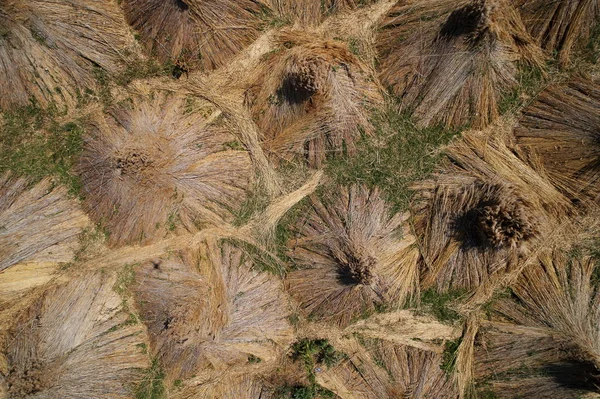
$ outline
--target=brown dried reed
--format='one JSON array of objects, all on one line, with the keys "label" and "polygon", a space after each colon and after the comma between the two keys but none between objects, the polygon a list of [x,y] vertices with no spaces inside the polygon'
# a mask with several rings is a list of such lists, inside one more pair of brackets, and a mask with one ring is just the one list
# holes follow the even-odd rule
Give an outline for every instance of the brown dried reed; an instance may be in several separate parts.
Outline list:
[{"label": "brown dried reed", "polygon": [[5,380],[9,398],[35,397],[40,398],[128,398],[132,396],[131,383],[141,377],[140,370],[148,366],[148,359],[137,346],[144,341],[143,331],[140,324],[134,325],[127,322],[129,314],[121,309],[121,297],[112,290],[117,281],[114,275],[108,276],[104,273],[95,273],[73,279],[69,282],[54,286],[42,294],[30,307],[20,314],[1,347],[8,360],[8,372]]},{"label": "brown dried reed", "polygon": [[507,0],[410,0],[399,2],[382,21],[382,30],[378,38],[378,47],[381,58],[381,79],[394,93],[402,98],[404,106],[411,110],[418,123],[424,126],[441,124],[454,127],[470,124],[477,129],[486,126],[499,116],[498,103],[500,95],[516,85],[517,62],[542,68],[543,60],[541,52],[523,26],[518,13]]},{"label": "brown dried reed", "polygon": [[110,233],[109,241],[113,244],[141,242],[145,243],[161,237],[173,230],[195,231],[206,223],[214,225],[231,218],[231,211],[241,204],[252,175],[250,158],[247,152],[230,148],[235,139],[222,125],[218,112],[209,102],[190,109],[184,97],[156,93],[147,97],[135,97],[132,102],[114,106],[105,114],[98,114],[93,117],[84,142],[84,151],[79,161],[78,170],[83,182],[86,208],[93,219],[107,228]]},{"label": "brown dried reed", "polygon": [[47,178],[31,187],[27,179],[12,177],[10,173],[5,173],[0,179],[0,272],[18,263],[35,262],[51,262],[55,263],[72,261],[79,242],[79,235],[89,222],[87,217],[83,214],[77,201],[69,197],[67,189],[62,186],[55,187],[50,179]]},{"label": "brown dried reed", "polygon": [[78,92],[96,88],[95,69],[99,67],[111,74],[115,74],[132,62],[137,48],[135,41],[117,5],[112,1],[72,0],[68,1],[24,0],[7,0],[0,3],[0,94],[0,110],[29,104],[31,98],[43,105],[51,103],[72,106],[76,104]]},{"label": "brown dried reed", "polygon": [[150,53],[163,62],[174,61],[185,70],[197,68],[213,69],[223,65],[233,56],[258,37],[260,30],[260,13],[262,9],[259,1],[252,0],[123,0],[123,7],[127,21],[139,32],[142,41]]},{"label": "brown dried reed", "polygon": [[299,269],[288,274],[287,285],[292,296],[297,299],[304,311],[315,318],[327,320],[342,326],[346,325],[355,318],[376,310],[379,306],[402,305],[417,289],[418,274],[416,264],[418,253],[413,245],[414,239],[405,223],[406,215],[401,214],[391,215],[389,208],[381,197],[378,190],[370,190],[362,186],[354,186],[350,188],[341,187],[336,195],[330,195],[322,200],[312,196],[312,208],[309,214],[299,222],[296,236],[289,241],[290,255]]},{"label": "brown dried reed", "polygon": [[590,200],[597,201],[600,194],[599,182],[600,176],[600,85],[584,79],[578,78],[567,84],[553,86],[542,92],[536,101],[524,110],[514,133],[521,147],[526,149],[532,162],[542,164],[557,188],[573,199],[581,201]]},{"label": "brown dried reed", "polygon": [[285,31],[275,38],[280,50],[269,54],[258,70],[251,86],[246,93],[246,103],[262,133],[263,146],[269,155],[276,159],[288,159],[298,156],[304,157],[310,166],[319,167],[328,153],[354,152],[356,140],[360,137],[360,133],[371,134],[373,130],[369,120],[369,110],[382,104],[383,100],[378,85],[371,80],[368,68],[350,52],[345,43],[317,38],[309,32]]},{"label": "brown dried reed", "polygon": [[470,133],[447,149],[447,157],[443,162],[440,172],[432,178],[415,186],[418,193],[414,209],[415,230],[420,238],[423,262],[422,267],[422,285],[426,287],[435,286],[439,289],[473,289],[490,280],[491,275],[508,270],[530,251],[541,238],[550,233],[559,220],[571,211],[568,199],[561,194],[540,174],[518,158],[500,137],[489,139],[477,133]]},{"label": "brown dried reed", "polygon": [[543,48],[551,53],[557,50],[560,62],[564,65],[570,61],[572,51],[576,44],[584,42],[589,39],[590,33],[600,15],[600,2],[596,0],[559,0],[555,1],[539,0],[515,0],[514,4],[520,13],[525,27]]},{"label": "brown dried reed", "polygon": [[287,319],[289,313],[288,304],[280,283],[274,276],[254,271],[252,262],[239,250],[224,242],[220,248],[210,245],[200,251],[190,251],[180,254],[179,260],[175,257],[155,260],[144,264],[136,270],[136,283],[133,288],[137,305],[150,334],[152,352],[158,357],[165,368],[169,380],[186,379],[202,372],[212,372],[220,379],[225,377],[223,373],[237,366],[248,366],[249,355],[259,359],[266,364],[276,359],[277,352],[291,341],[292,330]]}]

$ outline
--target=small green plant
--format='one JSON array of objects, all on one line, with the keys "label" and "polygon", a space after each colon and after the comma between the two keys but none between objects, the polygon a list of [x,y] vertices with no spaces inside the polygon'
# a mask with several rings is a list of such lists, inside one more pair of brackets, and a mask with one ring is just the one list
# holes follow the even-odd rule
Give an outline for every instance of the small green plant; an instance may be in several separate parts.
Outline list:
[{"label": "small green plant", "polygon": [[[518,65],[517,83],[513,89],[503,94],[498,104],[498,109],[501,114],[509,114],[514,113],[519,109],[528,103],[530,99],[537,97],[537,95],[542,89],[542,84],[545,79],[543,70],[538,67],[534,67],[527,65]],[[548,68],[552,68],[550,64]]]},{"label": "small green plant", "polygon": [[252,354],[251,353],[248,357],[248,363],[255,364],[261,363],[262,359],[261,358],[256,356]]},{"label": "small green plant", "polygon": [[444,322],[452,322],[460,319],[460,315],[452,308],[453,303],[466,292],[463,290],[453,290],[445,292],[438,292],[434,287],[423,292],[421,296],[421,302],[422,310],[433,315],[437,320]]},{"label": "small green plant", "polygon": [[166,397],[166,391],[164,383],[165,374],[156,358],[151,362],[151,367],[146,372],[144,377],[135,390],[135,399],[162,399]]},{"label": "small green plant", "polygon": [[128,295],[128,290],[131,285],[135,282],[135,276],[134,265],[127,264],[120,269],[117,274],[117,280],[113,286],[113,290],[121,296],[123,297]]},{"label": "small green plant", "polygon": [[441,362],[440,367],[446,374],[450,375],[453,371],[455,366],[456,360],[458,354],[458,350],[462,341],[462,337],[455,340],[447,341],[445,344],[442,363]]}]

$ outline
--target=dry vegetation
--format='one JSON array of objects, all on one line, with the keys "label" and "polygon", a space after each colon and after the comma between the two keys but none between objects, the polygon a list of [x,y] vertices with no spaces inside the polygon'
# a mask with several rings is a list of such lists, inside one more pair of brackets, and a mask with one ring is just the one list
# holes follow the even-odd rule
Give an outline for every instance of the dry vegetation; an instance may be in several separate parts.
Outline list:
[{"label": "dry vegetation", "polygon": [[44,105],[52,103],[74,106],[84,90],[96,88],[95,72],[98,67],[111,74],[116,74],[134,61],[137,47],[118,6],[112,1],[101,2],[86,0],[63,1],[15,0],[2,2],[0,8],[0,110],[29,104],[32,99]]},{"label": "dry vegetation", "polygon": [[392,215],[377,191],[355,186],[350,188],[341,187],[336,194],[322,200],[315,197],[311,200],[312,209],[306,217],[299,220],[296,234],[289,240],[290,256],[299,269],[290,273],[286,281],[292,296],[297,299],[302,309],[311,317],[328,320],[339,325],[346,325],[355,318],[373,312],[380,307],[402,305],[404,301],[417,291],[417,274],[416,259],[418,255],[413,245],[414,240],[405,223],[406,215],[398,214]]},{"label": "dry vegetation", "polygon": [[502,94],[516,85],[518,63],[539,68],[544,64],[542,54],[524,27],[517,12],[507,0],[472,0],[466,1],[441,0],[399,2],[384,19],[378,41],[378,46],[381,56],[381,80],[402,98],[405,106],[412,111],[415,118],[422,125],[442,124],[450,126],[472,125],[477,128],[485,127],[499,116],[498,103]]},{"label": "dry vegetation", "polygon": [[[598,282],[595,262],[588,258],[580,259],[571,259],[560,253],[543,253],[537,263],[526,269],[516,283],[512,287],[513,297],[499,302],[494,308],[502,322],[493,323],[481,333],[476,366],[478,377],[486,382],[483,386],[494,391],[499,398],[508,398],[524,394],[538,398],[574,398],[586,391],[596,392],[598,385],[599,346],[598,313],[599,296],[597,289]],[[514,322],[516,326],[506,325],[507,321]]]},{"label": "dry vegetation", "polygon": [[259,31],[261,4],[254,0],[212,0],[208,1],[198,0],[122,0],[123,9],[127,20],[138,33],[148,51],[162,62],[171,61],[178,65],[184,73],[197,68],[213,69],[223,65],[234,55],[257,38]]},{"label": "dry vegetation", "polygon": [[[192,397],[204,397],[197,390],[232,389],[230,384],[220,382],[227,377],[222,374],[257,362],[263,366],[273,362],[279,352],[292,338],[292,330],[287,319],[289,307],[280,283],[275,277],[252,270],[252,262],[239,250],[227,244],[208,243],[199,251],[184,252],[180,256],[169,259],[155,259],[140,266],[135,273],[135,282],[132,288],[142,319],[148,327],[152,352],[164,367],[169,381],[188,379],[203,373],[209,376],[202,379],[210,381],[186,387]],[[247,373],[253,368],[247,367],[243,370]]]},{"label": "dry vegetation", "polygon": [[589,37],[600,14],[600,2],[596,0],[560,0],[556,1],[534,0],[516,0],[514,4],[521,14],[524,25],[540,46],[549,52],[558,52],[558,58],[561,63],[565,64],[569,63],[575,44],[585,42]]},{"label": "dry vegetation", "polygon": [[499,0],[168,0],[10,0],[0,3],[0,398],[271,399],[395,399],[590,398],[600,396],[600,338],[598,170],[599,147],[598,2],[594,0],[551,1]]},{"label": "dry vegetation", "polygon": [[265,55],[266,59],[257,71],[257,75],[246,95],[246,101],[262,135],[263,147],[273,159],[291,159],[295,156],[304,158],[312,166],[320,167],[328,154],[355,153],[356,143],[361,133],[372,134],[373,128],[369,120],[369,110],[384,103],[378,85],[372,80],[369,68],[350,52],[345,43],[326,39],[318,40],[310,32],[286,31],[276,38],[279,48]]},{"label": "dry vegetation", "polygon": [[519,121],[515,134],[520,145],[527,150],[533,163],[541,163],[556,186],[572,198],[583,202],[596,201],[600,192],[598,186],[600,168],[600,85],[585,79],[579,78],[566,84],[555,85],[542,92],[537,100],[523,111],[523,116]]},{"label": "dry vegetation", "polygon": [[[419,197],[414,209],[415,229],[421,242],[422,256],[422,284],[426,287],[434,286],[440,289],[456,288],[473,289],[486,282],[494,275],[513,268],[526,257],[531,250],[554,230],[558,222],[571,212],[571,203],[542,176],[515,155],[501,137],[494,139],[478,134],[471,134],[447,149],[447,158],[443,164],[444,168],[431,179],[420,183],[416,187]],[[492,134],[502,135],[502,129],[496,127],[489,129]]]},{"label": "dry vegetation", "polygon": [[143,331],[140,326],[128,323],[129,315],[121,308],[119,295],[113,291],[113,285],[117,282],[114,273],[111,277],[99,272],[78,277],[67,283],[57,285],[44,292],[19,317],[15,325],[2,340],[1,344],[6,354],[7,369],[4,382],[9,398],[35,397],[104,398],[108,396],[116,398],[127,398],[130,391],[130,385],[140,378],[140,369],[146,367],[148,361],[138,345],[144,341]]},{"label": "dry vegetation", "polygon": [[177,230],[194,231],[207,224],[213,225],[231,217],[231,213],[243,200],[251,178],[251,162],[247,152],[235,148],[236,138],[228,132],[219,118],[219,111],[209,103],[189,103],[185,97],[156,93],[153,95],[138,97],[114,106],[105,113],[99,112],[91,118],[77,169],[83,182],[82,191],[86,197],[85,206],[92,218],[109,232],[111,243],[119,245],[136,242],[146,243]]}]

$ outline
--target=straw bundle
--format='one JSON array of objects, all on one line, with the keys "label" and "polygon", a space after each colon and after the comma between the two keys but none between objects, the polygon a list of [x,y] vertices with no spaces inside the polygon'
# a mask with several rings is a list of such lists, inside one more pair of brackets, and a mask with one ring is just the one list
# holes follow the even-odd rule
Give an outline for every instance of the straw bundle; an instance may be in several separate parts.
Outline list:
[{"label": "straw bundle", "polygon": [[[522,276],[513,287],[514,298],[502,300],[493,308],[504,323],[494,323],[482,333],[476,354],[476,373],[479,379],[486,382],[486,386],[500,398],[515,398],[525,394],[537,398],[575,398],[588,391],[600,392],[600,347],[599,308],[600,301],[595,274],[596,264],[589,259],[568,259],[564,254],[548,252],[542,255],[537,263],[525,269]],[[506,324],[507,320],[518,325]]]},{"label": "straw bundle", "polygon": [[600,14],[600,2],[596,0],[559,0],[555,1],[537,0],[514,0],[515,6],[521,14],[524,25],[541,46],[549,52],[557,52],[562,65],[568,63],[574,46],[587,40]]},{"label": "straw bundle", "polygon": [[526,255],[540,238],[550,234],[559,219],[570,212],[570,202],[533,169],[517,158],[501,139],[490,140],[478,134],[471,134],[448,148],[442,170],[431,179],[417,185],[418,197],[414,210],[415,220],[415,230],[422,241],[423,271],[422,284],[426,287],[435,285],[439,289],[457,288],[472,289],[490,280],[490,276],[504,271],[517,263],[521,257]]},{"label": "straw bundle", "polygon": [[290,20],[303,25],[317,25],[322,22],[324,18],[337,12],[354,9],[375,1],[373,0],[270,0],[271,6],[279,15],[287,20]]},{"label": "straw bundle", "polygon": [[382,340],[369,340],[364,341],[369,350],[356,345],[347,359],[336,366],[326,371],[319,377],[324,386],[331,390],[342,399],[362,399],[431,398],[442,399],[459,398],[458,392],[452,381],[440,367],[443,358],[441,354],[435,352],[423,350]]},{"label": "straw bundle", "polygon": [[524,110],[515,131],[518,143],[528,151],[533,162],[541,162],[557,188],[574,199],[581,200],[589,199],[596,200],[600,194],[598,182],[600,178],[600,85],[583,79],[576,79],[565,85],[557,85],[549,88],[540,95],[537,101]]},{"label": "straw bundle", "polygon": [[[142,343],[144,336],[140,325],[127,324],[128,314],[120,309],[121,297],[111,289],[116,282],[116,277],[103,274],[92,274],[49,289],[18,317],[2,346],[8,361],[8,372],[4,375],[9,398],[107,398],[131,398],[131,386],[140,376],[140,369],[147,367],[147,358],[136,345]],[[0,386],[2,378],[0,373]]]},{"label": "straw bundle", "polygon": [[407,215],[390,215],[390,211],[377,190],[370,190],[359,185],[350,188],[342,187],[337,195],[331,195],[322,200],[312,197],[312,209],[305,219],[300,222],[296,236],[288,244],[290,255],[299,269],[288,274],[287,283],[290,292],[306,313],[315,318],[328,320],[342,326],[346,325],[353,319],[387,305],[401,305],[417,288],[418,277],[416,263],[418,254],[413,245],[414,239],[405,223]]},{"label": "straw bundle", "polygon": [[94,75],[95,68],[100,67],[113,75],[123,68],[124,64],[132,61],[132,55],[136,48],[134,40],[116,4],[111,1],[78,0],[62,1],[22,0],[10,0],[0,3],[0,94],[0,108],[5,110],[14,106],[28,105],[31,98],[44,105],[53,102],[71,106],[75,104],[78,90],[93,89],[96,81]]},{"label": "straw bundle", "polygon": [[411,0],[401,2],[392,9],[382,23],[382,31],[378,38],[378,46],[381,57],[381,78],[413,113],[420,124],[426,126],[441,124],[454,127],[471,124],[475,127],[484,127],[498,117],[498,101],[501,94],[516,85],[517,62],[541,68],[543,60],[541,52],[523,26],[518,13],[507,0]]},{"label": "straw bundle", "polygon": [[187,109],[185,98],[158,94],[148,97],[136,97],[131,104],[116,105],[105,114],[99,114],[94,117],[84,141],[84,150],[77,169],[83,180],[83,191],[86,197],[85,205],[92,218],[106,227],[110,233],[110,243],[115,244],[149,241],[163,236],[173,230],[195,231],[204,223],[217,224],[231,217],[230,210],[235,209],[243,200],[251,175],[251,161],[246,151],[230,150],[228,145],[236,139],[227,132],[218,119],[219,112],[209,103],[202,104],[201,109]]},{"label": "straw bundle", "polygon": [[373,128],[369,121],[368,109],[381,105],[383,100],[376,84],[370,79],[367,67],[349,52],[346,45],[336,41],[316,39],[314,34],[291,31],[278,35],[277,42],[282,49],[273,53],[265,60],[246,95],[246,102],[263,135],[263,146],[272,157],[287,159],[297,156],[305,157],[309,165],[318,167],[329,153],[340,153],[345,150],[351,153],[355,150],[355,142],[360,135],[361,130],[366,134],[371,134]]},{"label": "straw bundle", "polygon": [[45,179],[33,186],[29,186],[29,182],[23,178],[14,178],[7,172],[0,179],[0,272],[18,263],[52,262],[56,263],[72,261],[74,253],[78,245],[78,237],[84,227],[88,224],[88,220],[81,210],[76,200],[69,198],[67,191],[63,186],[54,187],[50,179]]},{"label": "straw bundle", "polygon": [[220,250],[210,246],[206,253],[185,253],[178,259],[155,260],[142,265],[136,272],[136,283],[133,288],[137,304],[150,335],[152,352],[157,355],[164,367],[170,380],[189,378],[201,372],[215,373],[221,378],[225,378],[224,372],[238,365],[248,366],[249,357],[259,359],[265,364],[273,361],[278,351],[291,340],[292,331],[287,319],[288,314],[287,301],[280,284],[273,276],[262,274],[252,270],[252,263],[238,250],[228,244],[223,244]]},{"label": "straw bundle", "polygon": [[142,41],[150,53],[163,62],[174,61],[186,70],[196,68],[213,69],[223,65],[233,56],[258,37],[260,25],[259,14],[262,10],[259,0],[168,0],[123,0],[123,6],[127,21],[139,32]]}]

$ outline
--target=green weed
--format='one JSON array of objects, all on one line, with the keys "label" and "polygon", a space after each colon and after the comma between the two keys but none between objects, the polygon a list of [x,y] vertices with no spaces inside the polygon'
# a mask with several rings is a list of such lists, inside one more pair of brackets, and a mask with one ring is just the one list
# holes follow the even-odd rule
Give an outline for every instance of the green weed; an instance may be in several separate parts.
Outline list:
[{"label": "green weed", "polygon": [[166,397],[166,391],[164,383],[165,374],[156,358],[152,362],[151,367],[147,370],[143,379],[137,387],[135,391],[135,399],[162,399]]}]

